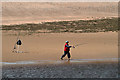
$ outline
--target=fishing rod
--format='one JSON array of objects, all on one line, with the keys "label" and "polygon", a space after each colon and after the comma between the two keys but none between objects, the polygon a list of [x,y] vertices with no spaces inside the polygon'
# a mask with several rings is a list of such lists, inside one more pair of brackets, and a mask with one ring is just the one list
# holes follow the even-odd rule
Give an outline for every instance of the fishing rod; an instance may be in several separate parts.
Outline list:
[{"label": "fishing rod", "polygon": [[84,43],[80,44],[77,44],[73,46],[73,48],[77,47],[81,45],[87,44],[89,43]]},{"label": "fishing rod", "polygon": [[[20,32],[19,30],[18,35],[16,41],[17,42],[19,38]],[[16,44],[15,42],[14,47],[12,52],[14,52],[14,51],[16,48]]]}]

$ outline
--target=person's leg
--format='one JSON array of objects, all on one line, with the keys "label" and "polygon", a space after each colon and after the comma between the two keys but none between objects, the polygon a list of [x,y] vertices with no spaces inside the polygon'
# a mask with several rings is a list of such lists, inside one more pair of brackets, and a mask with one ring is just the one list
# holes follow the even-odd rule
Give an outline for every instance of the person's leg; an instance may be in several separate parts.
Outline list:
[{"label": "person's leg", "polygon": [[17,49],[17,53],[19,53],[19,48],[21,46],[17,45],[18,47]]},{"label": "person's leg", "polygon": [[63,61],[63,59],[66,55],[67,54],[65,50],[64,53],[61,58]]},{"label": "person's leg", "polygon": [[68,60],[70,60],[71,55],[69,54],[71,53],[67,52]]}]

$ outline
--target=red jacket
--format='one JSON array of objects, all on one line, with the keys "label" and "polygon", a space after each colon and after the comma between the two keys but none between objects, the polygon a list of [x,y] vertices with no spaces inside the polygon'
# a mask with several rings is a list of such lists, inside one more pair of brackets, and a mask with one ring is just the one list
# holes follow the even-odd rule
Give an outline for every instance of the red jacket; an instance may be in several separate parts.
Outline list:
[{"label": "red jacket", "polygon": [[64,51],[69,51],[71,46],[70,46],[66,43],[64,46]]}]

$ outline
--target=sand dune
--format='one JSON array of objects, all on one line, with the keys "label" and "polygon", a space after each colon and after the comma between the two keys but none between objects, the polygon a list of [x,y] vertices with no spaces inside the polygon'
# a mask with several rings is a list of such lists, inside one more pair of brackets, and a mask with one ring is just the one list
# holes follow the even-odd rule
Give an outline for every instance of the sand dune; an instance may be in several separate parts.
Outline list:
[{"label": "sand dune", "polygon": [[85,2],[87,3],[80,2],[72,3],[74,2],[64,3],[48,3],[28,2],[11,2],[7,3],[3,2],[2,5],[2,19],[3,24],[13,24],[30,23],[37,23],[47,21],[52,21],[65,20],[69,20],[86,19],[90,19],[96,17],[113,17],[117,16],[118,10],[118,3],[113,2],[109,3],[108,2],[104,3],[103,2],[99,3],[94,3],[96,2],[91,3]]}]

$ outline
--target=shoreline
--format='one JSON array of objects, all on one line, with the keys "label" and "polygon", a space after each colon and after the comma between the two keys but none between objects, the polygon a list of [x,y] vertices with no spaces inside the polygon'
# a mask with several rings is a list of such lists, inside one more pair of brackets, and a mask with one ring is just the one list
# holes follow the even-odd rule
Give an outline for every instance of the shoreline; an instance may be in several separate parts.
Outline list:
[{"label": "shoreline", "polygon": [[0,62],[0,64],[2,64],[4,66],[15,65],[13,66],[20,65],[31,65],[42,64],[40,65],[49,64],[62,64],[66,63],[70,64],[68,63],[73,64],[86,64],[97,63],[95,64],[100,63],[118,63],[118,61],[120,58],[107,58],[103,59],[75,59],[67,60],[69,59],[59,60],[36,60],[26,61],[22,61],[8,62]]}]

